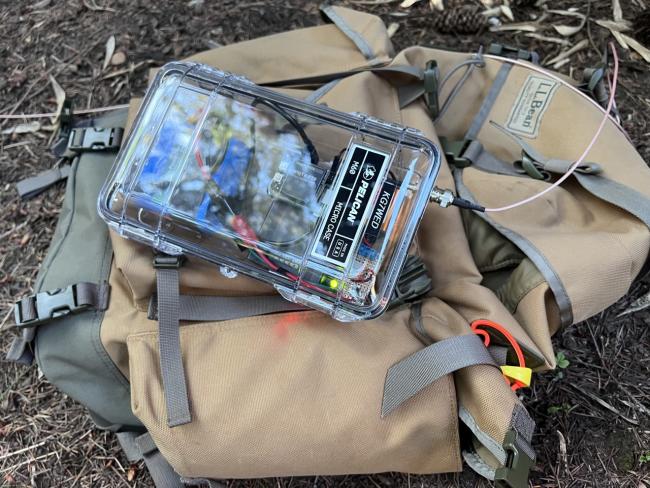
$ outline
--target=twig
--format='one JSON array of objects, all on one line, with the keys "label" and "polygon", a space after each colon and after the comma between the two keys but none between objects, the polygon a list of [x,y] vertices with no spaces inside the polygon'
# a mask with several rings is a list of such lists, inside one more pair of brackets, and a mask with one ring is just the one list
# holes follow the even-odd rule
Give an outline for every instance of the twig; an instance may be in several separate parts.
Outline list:
[{"label": "twig", "polygon": [[639,422],[624,415],[618,410],[610,404],[600,398],[594,394],[583,389],[575,384],[571,383],[570,386],[578,391],[584,395],[590,398],[596,402],[604,408],[617,415],[627,422],[633,425],[638,426]]},{"label": "twig", "polygon": [[[129,107],[129,104],[119,104],[110,106],[87,109],[74,110],[73,115],[79,115],[86,114],[103,112],[120,109],[127,108]],[[0,119],[20,119],[43,118],[47,118],[52,117],[57,114],[53,112],[48,113],[24,114],[0,114]]]},{"label": "twig", "polygon": [[43,445],[47,442],[45,441],[40,442],[40,443],[20,449],[16,451],[2,455],[0,455],[0,460],[5,459],[24,452],[30,450],[34,449]]},{"label": "twig", "polygon": [[10,466],[1,470],[0,469],[0,473],[4,473],[18,468],[27,464],[29,464],[56,454],[56,452],[51,452],[44,455],[31,459],[22,462],[15,465]]}]

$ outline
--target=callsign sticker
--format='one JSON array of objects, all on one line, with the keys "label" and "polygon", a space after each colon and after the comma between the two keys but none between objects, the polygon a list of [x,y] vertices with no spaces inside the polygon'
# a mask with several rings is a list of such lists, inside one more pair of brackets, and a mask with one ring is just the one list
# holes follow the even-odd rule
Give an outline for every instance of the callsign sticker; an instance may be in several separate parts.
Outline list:
[{"label": "callsign sticker", "polygon": [[375,194],[381,187],[376,184],[381,178],[390,155],[372,148],[357,144],[353,144],[348,151],[343,166],[343,176],[332,203],[318,231],[318,238],[312,250],[312,256],[343,267],[347,266],[352,255],[351,251],[356,245],[361,236],[362,224],[367,218],[372,209],[368,203],[374,200]]},{"label": "callsign sticker", "polygon": [[559,85],[559,83],[548,78],[534,75],[529,75],[522,87],[516,99],[513,107],[509,115],[506,127],[510,130],[520,135],[530,138],[537,138],[543,115],[548,107],[553,96]]}]

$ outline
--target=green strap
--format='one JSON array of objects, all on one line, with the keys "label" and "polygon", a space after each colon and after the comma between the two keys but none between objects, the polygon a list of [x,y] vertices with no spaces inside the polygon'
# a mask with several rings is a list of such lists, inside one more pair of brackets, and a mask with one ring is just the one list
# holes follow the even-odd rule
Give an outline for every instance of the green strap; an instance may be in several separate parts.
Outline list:
[{"label": "green strap", "polygon": [[29,199],[39,194],[58,182],[65,179],[69,176],[71,169],[71,165],[65,163],[64,165],[46,170],[34,176],[26,178],[16,183],[16,189],[21,199]]},{"label": "green strap", "polygon": [[382,417],[386,416],[405,402],[440,378],[455,371],[466,367],[478,365],[491,365],[498,368],[492,357],[484,345],[480,337],[474,334],[470,334],[449,338],[432,344],[416,352],[390,367],[385,380],[381,412]]},{"label": "green strap", "polygon": [[[297,304],[284,299],[281,295],[229,297],[186,295],[179,295],[178,318],[182,321],[222,321],[281,312],[302,311],[306,309],[303,305]],[[159,314],[157,297],[152,297],[149,306],[148,318],[152,320],[158,320]]]},{"label": "green strap", "polygon": [[153,441],[149,433],[128,432],[117,432],[117,437],[121,447],[129,462],[136,462],[143,459],[156,488],[182,488],[185,486],[180,477],[174,470],[169,463],[162,455]]},{"label": "green strap", "polygon": [[179,284],[178,269],[164,268],[157,268],[156,272],[157,278],[157,291],[159,318],[159,344],[160,366],[167,412],[167,422],[169,427],[173,427],[186,424],[191,422],[191,417],[185,375],[182,358],[180,339],[179,312]]}]

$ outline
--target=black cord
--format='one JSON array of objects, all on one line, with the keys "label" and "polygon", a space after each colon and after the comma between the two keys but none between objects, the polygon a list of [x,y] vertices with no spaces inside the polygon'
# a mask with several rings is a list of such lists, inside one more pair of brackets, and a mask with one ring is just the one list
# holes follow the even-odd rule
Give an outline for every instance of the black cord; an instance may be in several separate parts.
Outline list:
[{"label": "black cord", "polygon": [[481,206],[470,201],[459,197],[455,197],[451,203],[451,204],[460,208],[462,208],[481,212],[485,212],[485,207]]},{"label": "black cord", "polygon": [[318,165],[319,161],[319,155],[314,145],[305,132],[303,127],[298,122],[295,118],[288,114],[284,109],[272,102],[257,97],[251,104],[253,107],[259,103],[265,105],[275,111],[288,121],[299,134],[305,145],[310,155],[311,164]]}]

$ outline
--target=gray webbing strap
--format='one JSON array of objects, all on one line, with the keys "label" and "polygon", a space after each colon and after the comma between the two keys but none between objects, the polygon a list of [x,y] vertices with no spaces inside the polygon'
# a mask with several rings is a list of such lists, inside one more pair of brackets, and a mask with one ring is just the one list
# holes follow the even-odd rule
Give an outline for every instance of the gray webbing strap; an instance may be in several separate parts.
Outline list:
[{"label": "gray webbing strap", "polygon": [[34,359],[34,354],[30,346],[35,336],[35,329],[24,329],[21,335],[14,338],[11,344],[10,348],[5,357],[5,360],[28,366],[32,364]]},{"label": "gray webbing strap", "polygon": [[[634,189],[603,176],[601,167],[598,163],[588,162],[583,162],[573,174],[580,185],[595,196],[625,210],[639,219],[650,229],[650,198]],[[491,123],[520,146],[523,153],[523,159],[527,159],[537,170],[560,174],[566,173],[573,163],[572,161],[556,159],[546,157],[528,143],[499,124],[492,122]],[[493,156],[488,156],[487,151],[482,151],[481,158],[481,164],[476,166],[486,171],[499,173],[503,173],[503,168],[509,166],[521,176],[525,172],[498,160]]]},{"label": "gray webbing strap", "polygon": [[465,136],[465,139],[471,140],[476,139],[488,116],[505,83],[513,65],[509,63],[503,63],[496,76],[487,95]]},{"label": "gray webbing strap", "polygon": [[[232,297],[181,295],[179,297],[178,316],[180,321],[221,321],[262,315],[274,313],[306,310],[305,306],[291,302],[278,295]],[[148,318],[157,321],[159,314],[157,297],[152,297],[149,306]]]},{"label": "gray webbing strap", "polygon": [[180,339],[179,312],[179,284],[178,269],[156,268],[157,280],[157,290],[159,318],[159,343],[160,365],[167,411],[167,422],[170,428],[191,422],[191,418],[187,388],[182,358]]},{"label": "gray webbing strap", "polygon": [[66,179],[69,175],[72,167],[68,164],[46,170],[34,176],[26,178],[16,183],[16,188],[21,199],[26,199],[31,198],[39,194],[51,186],[60,181]]},{"label": "gray webbing strap", "polygon": [[332,6],[322,6],[320,9],[323,14],[335,25],[356,45],[360,52],[364,55],[366,59],[374,59],[376,56],[373,50],[364,37],[350,26],[341,16],[337,14]]},{"label": "gray webbing strap", "polygon": [[646,226],[650,228],[650,198],[632,188],[602,176],[577,173],[574,173],[578,182],[588,191],[597,197],[623,209],[636,217],[643,222]]},{"label": "gray webbing strap", "polygon": [[305,101],[311,103],[315,103],[319,100],[332,89],[340,82],[342,78],[340,78],[331,81],[323,85],[319,88],[311,93],[306,97],[305,96]]},{"label": "gray webbing strap", "polygon": [[509,164],[497,158],[486,150],[480,141],[475,139],[470,141],[462,154],[462,158],[472,163],[472,166],[487,172],[515,176],[522,176],[521,172],[516,169],[512,164]]},{"label": "gray webbing strap", "polygon": [[470,334],[449,338],[432,344],[407,357],[389,368],[385,381],[381,412],[381,416],[385,417],[409,399],[440,378],[448,374],[463,368],[476,365],[491,365],[498,368],[492,357],[484,345],[480,337],[474,334]]},{"label": "gray webbing strap", "polygon": [[183,488],[184,486],[179,475],[173,469],[158,450],[149,433],[141,434],[134,432],[121,432],[117,434],[118,440],[129,462],[135,462],[143,459],[156,488]]}]

